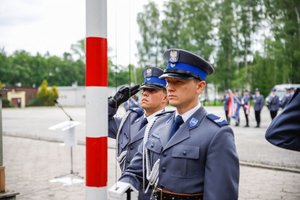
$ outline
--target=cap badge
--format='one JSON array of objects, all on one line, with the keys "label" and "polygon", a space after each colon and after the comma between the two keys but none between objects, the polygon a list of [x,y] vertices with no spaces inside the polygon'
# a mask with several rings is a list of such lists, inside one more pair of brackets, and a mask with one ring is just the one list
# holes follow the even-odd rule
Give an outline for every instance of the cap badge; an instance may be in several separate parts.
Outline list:
[{"label": "cap badge", "polygon": [[176,63],[178,60],[178,51],[174,50],[172,50],[171,49],[170,54],[169,62],[174,63]]},{"label": "cap badge", "polygon": [[150,77],[152,74],[152,70],[151,69],[147,69],[146,72],[146,77]]}]

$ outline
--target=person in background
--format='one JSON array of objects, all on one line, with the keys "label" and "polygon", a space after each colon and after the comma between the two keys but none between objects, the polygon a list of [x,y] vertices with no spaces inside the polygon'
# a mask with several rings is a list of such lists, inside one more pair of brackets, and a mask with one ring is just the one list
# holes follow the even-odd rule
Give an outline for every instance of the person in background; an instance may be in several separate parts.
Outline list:
[{"label": "person in background", "polygon": [[281,98],[280,104],[280,106],[283,110],[284,108],[290,100],[291,98],[291,89],[289,88],[284,89],[287,90],[284,92],[286,92],[282,99]]},{"label": "person in background", "polygon": [[254,105],[255,117],[256,121],[257,125],[256,123],[256,128],[259,128],[260,127],[261,117],[261,110],[263,109],[264,103],[264,98],[260,93],[259,89],[257,87],[255,90],[255,94],[253,95]]},{"label": "person in background", "polygon": [[199,102],[199,97],[205,89],[206,85],[206,77],[214,71],[213,67],[206,61],[202,58],[192,53],[185,50],[175,49],[169,49],[164,54],[165,58],[168,63],[167,68],[161,77],[166,79],[169,104],[175,107],[176,111],[163,113],[155,118],[147,127],[142,147],[134,157],[132,161],[119,180],[109,191],[109,195],[114,196],[122,194],[129,188],[135,191],[142,187],[149,188],[154,191],[154,195],[153,199],[179,200],[238,200],[239,172],[239,161],[234,141],[234,135],[232,130],[228,125],[227,121],[215,115],[207,113],[205,109]]},{"label": "person in background", "polygon": [[242,103],[241,102],[242,99],[240,95],[239,94],[239,90],[236,89],[233,94],[234,106],[235,110],[234,108],[234,114],[232,118],[235,120],[235,126],[239,126],[240,122],[240,115],[239,113],[241,106]]},{"label": "person in background", "polygon": [[250,105],[250,99],[249,92],[246,88],[243,93],[243,96],[241,102],[242,104],[245,117],[246,123],[244,127],[249,127],[249,121]]},{"label": "person in background", "polygon": [[292,97],[293,96],[295,92],[295,88],[294,87],[290,87],[290,97]]},{"label": "person in background", "polygon": [[270,112],[271,119],[273,120],[276,116],[280,107],[280,103],[279,98],[276,94],[276,90],[277,89],[273,88],[271,93],[268,97],[267,104],[267,106]]},{"label": "person in background", "polygon": [[[160,69],[155,67],[150,67],[143,70],[144,82],[140,88],[142,91],[140,104],[141,108],[137,107],[129,108],[127,112],[123,118],[114,116],[116,113],[119,105],[125,101],[132,95],[136,94],[136,89],[121,88],[114,97],[109,100],[109,137],[117,139],[117,162],[118,160],[122,172],[126,169],[137,151],[139,146],[143,139],[146,125],[149,122],[158,114],[165,111],[164,110],[167,104],[166,81],[158,77],[164,72]],[[142,190],[139,194],[139,199],[141,200],[149,198],[150,194],[145,194]]]},{"label": "person in background", "polygon": [[230,117],[231,119],[230,112],[230,107],[232,102],[230,101],[232,101],[229,90],[225,90],[225,93],[223,97],[222,101],[224,105],[224,108],[226,119],[228,123],[229,125],[230,123]]},{"label": "person in background", "polygon": [[300,151],[300,89],[298,88],[285,108],[282,112],[281,114],[274,118],[267,130],[265,136],[267,141],[271,142],[270,143],[279,147],[291,150]]}]

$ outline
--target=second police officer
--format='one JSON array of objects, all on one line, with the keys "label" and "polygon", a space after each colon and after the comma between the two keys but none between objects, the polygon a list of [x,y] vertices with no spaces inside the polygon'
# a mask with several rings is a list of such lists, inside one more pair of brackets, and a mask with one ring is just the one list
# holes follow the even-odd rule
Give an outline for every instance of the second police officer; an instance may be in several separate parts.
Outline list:
[{"label": "second police officer", "polygon": [[267,104],[267,106],[270,112],[271,119],[273,120],[277,115],[278,111],[280,107],[280,102],[279,98],[276,93],[276,89],[274,88],[273,88],[271,93],[268,97]]},{"label": "second police officer", "polygon": [[[208,114],[199,101],[199,96],[204,90],[206,86],[206,79],[207,75],[213,73],[214,69],[210,64],[200,57],[188,51],[177,49],[170,49],[165,52],[164,56],[168,64],[167,68],[161,77],[165,78],[167,82],[167,91],[169,104],[176,107],[176,111],[171,112],[167,112],[153,119],[147,126],[143,143],[143,147],[137,153],[128,167],[123,174],[118,182],[119,186],[114,185],[110,191],[114,195],[123,191],[127,187],[132,188],[133,190],[150,187],[154,193],[153,199],[179,200],[197,200],[201,199],[210,200],[238,200],[239,171],[239,162],[234,140],[234,135],[232,129],[228,126],[227,122],[219,117],[212,114]],[[146,182],[142,177],[147,177]],[[122,185],[123,188],[118,187]]]},{"label": "second police officer", "polygon": [[[123,118],[114,116],[116,113],[119,105],[128,99],[129,97],[137,92],[138,86],[130,87],[123,87],[116,93],[114,97],[109,100],[109,137],[116,138],[117,140],[117,158],[122,172],[127,168],[134,155],[137,151],[139,146],[142,141],[144,136],[145,126],[156,114],[163,112],[166,105],[167,105],[166,82],[164,79],[160,79],[159,77],[164,72],[160,69],[155,67],[147,68],[143,71],[144,81],[140,88],[142,91],[140,105],[143,109],[135,106],[128,109],[128,110]],[[147,194],[145,194],[141,190],[139,197],[140,200],[147,198]]]},{"label": "second police officer", "polygon": [[254,107],[256,123],[257,123],[256,128],[259,128],[260,127],[261,117],[261,110],[263,109],[264,103],[264,98],[260,93],[259,89],[257,87],[255,90],[255,94],[253,96],[254,103]]}]

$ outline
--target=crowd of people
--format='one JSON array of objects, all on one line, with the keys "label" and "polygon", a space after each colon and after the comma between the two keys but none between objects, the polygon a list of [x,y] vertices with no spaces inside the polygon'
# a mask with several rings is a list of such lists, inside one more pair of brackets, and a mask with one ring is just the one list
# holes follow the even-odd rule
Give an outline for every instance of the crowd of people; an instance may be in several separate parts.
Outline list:
[{"label": "crowd of people", "polygon": [[249,127],[249,117],[252,105],[253,107],[256,123],[256,128],[259,128],[261,123],[261,111],[265,105],[270,113],[271,120],[273,120],[277,115],[280,108],[284,109],[287,104],[295,93],[295,89],[292,87],[288,87],[290,88],[286,88],[286,94],[280,99],[276,93],[276,89],[273,88],[271,93],[265,100],[264,96],[260,94],[260,90],[257,88],[255,89],[254,94],[251,95],[247,89],[244,89],[241,96],[237,89],[232,92],[230,89],[226,90],[222,100],[224,107],[225,115],[228,122],[230,125],[231,119],[235,121],[235,126],[240,126],[240,108],[242,108],[245,118],[246,123],[244,127]]}]

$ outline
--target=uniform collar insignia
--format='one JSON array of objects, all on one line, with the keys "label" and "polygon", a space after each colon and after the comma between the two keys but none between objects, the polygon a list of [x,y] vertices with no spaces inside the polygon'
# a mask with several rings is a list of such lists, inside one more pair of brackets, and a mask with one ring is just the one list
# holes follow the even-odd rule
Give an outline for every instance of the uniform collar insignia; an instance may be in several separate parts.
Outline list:
[{"label": "uniform collar insignia", "polygon": [[178,53],[179,54],[177,50],[172,50],[171,49],[170,54],[169,62],[174,63],[176,63],[178,60],[178,55],[179,57]]},{"label": "uniform collar insignia", "polygon": [[196,127],[196,126],[198,123],[198,119],[194,118],[192,118],[189,122],[189,127],[192,128]]}]

